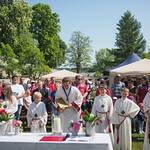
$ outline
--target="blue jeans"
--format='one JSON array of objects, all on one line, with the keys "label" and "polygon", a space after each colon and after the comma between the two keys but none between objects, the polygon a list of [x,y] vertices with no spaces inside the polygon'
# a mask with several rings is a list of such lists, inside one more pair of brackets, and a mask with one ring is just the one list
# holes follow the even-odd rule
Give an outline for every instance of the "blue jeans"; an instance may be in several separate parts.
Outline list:
[{"label": "blue jeans", "polygon": [[139,133],[143,132],[144,128],[144,121],[142,120],[137,119],[138,131]]},{"label": "blue jeans", "polygon": [[19,104],[18,107],[18,109],[15,113],[15,117],[18,121],[20,118],[20,117],[22,109],[22,105]]}]

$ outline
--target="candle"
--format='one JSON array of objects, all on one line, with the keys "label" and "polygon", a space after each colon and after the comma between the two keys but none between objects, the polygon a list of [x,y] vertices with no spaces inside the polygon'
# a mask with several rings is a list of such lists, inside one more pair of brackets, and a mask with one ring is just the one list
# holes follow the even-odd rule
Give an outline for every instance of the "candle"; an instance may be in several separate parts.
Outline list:
[{"label": "candle", "polygon": [[54,117],[53,121],[52,130],[53,133],[61,133],[62,132],[61,125],[61,121],[59,117]]}]

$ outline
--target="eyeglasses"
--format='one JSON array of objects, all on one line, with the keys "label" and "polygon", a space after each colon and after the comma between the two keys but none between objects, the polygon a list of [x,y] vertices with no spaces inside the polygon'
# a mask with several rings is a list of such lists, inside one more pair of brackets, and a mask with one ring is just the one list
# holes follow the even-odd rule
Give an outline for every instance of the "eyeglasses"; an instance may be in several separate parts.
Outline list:
[{"label": "eyeglasses", "polygon": [[77,80],[83,80],[81,78],[77,78]]}]

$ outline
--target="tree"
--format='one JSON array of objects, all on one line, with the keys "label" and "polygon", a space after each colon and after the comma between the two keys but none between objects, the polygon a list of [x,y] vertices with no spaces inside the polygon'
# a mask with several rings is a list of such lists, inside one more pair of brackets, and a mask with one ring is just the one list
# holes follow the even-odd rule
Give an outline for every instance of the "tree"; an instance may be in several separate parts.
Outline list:
[{"label": "tree", "polygon": [[60,38],[59,39],[59,44],[60,52],[59,50],[57,57],[60,59],[57,59],[57,63],[58,61],[57,66],[58,66],[64,63],[65,62],[65,58],[67,57],[65,57],[67,46],[64,41]]},{"label": "tree", "polygon": [[142,57],[143,55],[143,59],[144,58],[150,59],[150,48],[148,48],[148,51],[144,53],[143,53]]},{"label": "tree", "polygon": [[111,54],[109,49],[101,49],[97,52],[96,53],[96,57],[95,55],[96,59],[96,64],[95,65],[96,71],[100,71],[101,73],[107,68],[111,66],[114,60],[114,56]]},{"label": "tree", "polygon": [[86,66],[86,67],[90,64],[91,60],[90,53],[91,55],[92,50],[90,44],[91,42],[88,36],[86,36],[79,31],[75,31],[75,33],[74,31],[70,40],[70,42],[71,42],[69,47],[67,51],[68,58],[67,58],[69,63],[71,64],[69,65],[73,65],[77,67],[76,68],[77,73],[79,73],[81,69],[82,68]]},{"label": "tree", "polygon": [[144,40],[143,35],[144,34],[140,33],[141,26],[140,22],[137,21],[132,14],[128,11],[126,11],[122,17],[117,25],[118,34],[117,32],[116,35],[116,40],[115,44],[117,48],[112,51],[112,52],[116,57],[116,61],[119,63],[126,59],[128,56],[134,52],[141,56],[141,54],[145,51],[146,43],[145,38]]},{"label": "tree", "polygon": [[32,10],[28,5],[25,0],[2,0],[0,4],[0,8],[1,12],[0,13],[0,42],[2,42],[1,46],[0,44],[2,66],[7,73],[10,74],[15,73],[13,72],[21,73],[25,74],[31,77],[32,76],[39,75],[42,73],[49,72],[50,68],[46,65],[46,60],[45,62],[44,56],[37,47],[38,46],[37,41],[33,39],[32,35],[29,31],[30,26],[31,24]]},{"label": "tree", "polygon": [[8,4],[11,4],[9,5],[13,4],[13,1],[15,0],[1,0],[0,2],[0,6]]},{"label": "tree", "polygon": [[37,48],[33,48],[31,52],[30,49],[27,49],[21,53],[20,57],[21,57],[20,63],[23,63],[21,64],[22,68],[22,73],[26,75],[27,75],[32,78],[35,77],[39,77],[41,74],[46,73],[51,71],[49,67],[46,65],[45,64],[45,60],[43,54],[41,54],[40,50]]},{"label": "tree", "polygon": [[11,76],[18,71],[18,61],[14,52],[10,45],[8,44],[1,43],[0,54],[0,65],[1,69],[7,73],[9,77]]},{"label": "tree", "polygon": [[[17,51],[14,47],[16,40],[17,36],[18,36],[23,33],[24,33],[29,29],[31,21],[31,17],[32,13],[31,14],[31,9],[25,1],[25,0],[4,0],[0,3],[2,3],[0,6],[0,36],[0,42],[5,43],[3,44],[8,44],[14,49]],[[15,50],[14,52],[16,53]]]},{"label": "tree", "polygon": [[[33,34],[33,36],[38,42],[38,46],[41,52],[43,52],[47,65],[54,68],[63,63],[65,58],[64,55],[65,50],[66,48],[65,44],[60,38],[58,34],[60,30],[59,19],[57,14],[52,12],[52,11],[49,5],[38,3],[40,4],[37,4],[32,7],[33,13],[32,22],[30,30]],[[62,45],[63,43],[63,47]]]},{"label": "tree", "polygon": [[21,67],[21,73],[29,76],[30,77],[39,76],[43,73],[51,72],[50,71],[50,69],[46,64],[43,53],[41,52],[40,52],[39,48],[36,47],[36,44],[33,38],[32,39],[32,35],[29,31],[28,34],[26,31],[26,34],[22,34],[18,39],[17,49],[19,50],[18,57],[19,55],[19,63]]}]

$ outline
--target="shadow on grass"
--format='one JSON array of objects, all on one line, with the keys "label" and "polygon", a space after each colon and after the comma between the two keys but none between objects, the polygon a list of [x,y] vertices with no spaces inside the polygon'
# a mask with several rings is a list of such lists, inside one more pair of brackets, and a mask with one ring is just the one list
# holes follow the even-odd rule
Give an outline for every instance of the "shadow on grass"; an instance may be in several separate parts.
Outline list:
[{"label": "shadow on grass", "polygon": [[132,141],[135,142],[144,142],[144,134],[132,134]]},{"label": "shadow on grass", "polygon": [[132,134],[132,150],[142,150],[143,148],[144,138],[144,134]]}]

